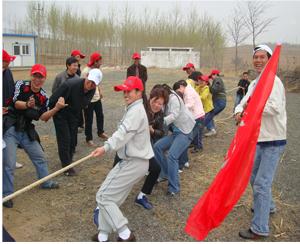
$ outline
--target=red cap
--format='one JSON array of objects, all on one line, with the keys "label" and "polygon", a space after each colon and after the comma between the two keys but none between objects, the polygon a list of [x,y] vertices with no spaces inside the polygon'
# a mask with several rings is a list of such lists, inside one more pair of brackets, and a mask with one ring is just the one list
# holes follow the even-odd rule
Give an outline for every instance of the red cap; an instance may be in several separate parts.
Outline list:
[{"label": "red cap", "polygon": [[80,52],[82,51],[78,50],[72,50],[71,55],[71,56],[75,56],[74,57],[78,55],[80,55],[80,58],[83,58],[81,59],[85,58],[85,55]]},{"label": "red cap", "polygon": [[212,70],[209,76],[210,78],[212,75],[219,74],[220,74],[220,71],[215,69],[216,70]]},{"label": "red cap", "polygon": [[191,63],[187,63],[186,66],[183,67],[183,69],[184,71],[190,68],[196,68],[193,66],[195,65]]},{"label": "red cap", "polygon": [[197,78],[202,80],[204,81],[207,82],[209,81],[209,77],[206,75],[201,75]]},{"label": "red cap", "polygon": [[13,56],[9,55],[3,48],[3,56],[2,60],[8,63],[9,63],[15,60],[16,56]]},{"label": "red cap", "polygon": [[40,64],[36,64],[32,66],[31,70],[30,74],[31,72],[31,76],[32,75],[36,73],[39,73],[40,74],[44,77],[46,77],[47,74],[46,67]]},{"label": "red cap", "polygon": [[90,67],[91,66],[96,62],[99,60],[103,59],[102,58],[101,54],[97,52],[95,52],[90,55],[90,59],[87,65],[88,66]]},{"label": "red cap", "polygon": [[124,83],[120,85],[114,86],[114,90],[117,91],[130,91],[134,89],[139,89],[137,90],[143,91],[144,89],[144,87],[141,79],[135,76],[129,76],[125,81],[124,79]]},{"label": "red cap", "polygon": [[133,59],[141,59],[141,58],[140,54],[136,52],[137,53],[133,53],[132,58]]}]

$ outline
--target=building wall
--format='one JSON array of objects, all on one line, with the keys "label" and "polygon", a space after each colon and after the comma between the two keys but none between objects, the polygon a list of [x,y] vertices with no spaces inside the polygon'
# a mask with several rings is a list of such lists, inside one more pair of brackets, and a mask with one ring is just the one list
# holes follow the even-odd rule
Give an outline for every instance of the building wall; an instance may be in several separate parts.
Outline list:
[{"label": "building wall", "polygon": [[[10,67],[22,67],[31,66],[35,64],[35,42],[33,37],[29,37],[9,36],[3,36],[3,47],[10,55],[14,55],[17,57],[14,61],[10,63]],[[21,51],[20,55],[18,55],[14,54],[14,45],[18,45],[19,43],[21,46],[20,48],[22,49],[22,44],[28,44],[29,50],[28,48],[29,54],[22,54],[22,50]]]},{"label": "building wall", "polygon": [[194,64],[196,69],[201,67],[200,66],[200,52],[192,51],[170,51],[171,49],[168,51],[141,51],[141,63],[147,67],[169,68],[180,68],[184,66],[185,64],[190,62]]}]

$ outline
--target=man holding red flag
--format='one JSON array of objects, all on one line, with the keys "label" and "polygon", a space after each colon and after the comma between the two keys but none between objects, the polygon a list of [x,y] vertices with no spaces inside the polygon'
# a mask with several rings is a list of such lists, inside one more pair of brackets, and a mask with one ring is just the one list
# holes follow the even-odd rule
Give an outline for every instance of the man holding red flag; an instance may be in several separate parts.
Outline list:
[{"label": "man holding red flag", "polygon": [[[286,143],[286,106],[285,90],[281,80],[276,76],[275,76],[273,88],[264,108],[262,116],[260,131],[256,148],[256,153],[250,181],[253,191],[254,204],[252,209],[254,213],[252,220],[251,227],[247,230],[240,231],[239,234],[242,238],[249,239],[256,239],[269,236],[269,214],[276,211],[272,196],[272,183],[278,163],[283,153]],[[272,50],[267,45],[258,45],[253,52],[253,65],[258,74],[260,74],[264,68],[272,54]],[[235,117],[237,122],[241,122],[241,115],[245,107],[255,88],[258,78],[250,84],[250,85],[247,93],[235,110]]]},{"label": "man holding red flag", "polygon": [[[212,229],[219,226],[238,201],[245,190],[252,175],[252,179],[254,192],[254,215],[251,230],[241,231],[240,235],[244,238],[254,239],[263,236],[268,236],[269,232],[268,223],[268,217],[271,207],[271,187],[274,174],[277,164],[286,142],[286,120],[284,88],[276,73],[280,55],[281,45],[276,46],[273,56],[271,49],[265,45],[261,45],[254,49],[253,56],[253,64],[259,75],[259,77],[251,84],[247,93],[235,110],[236,114],[236,119],[240,122],[235,135],[231,143],[227,153],[222,167],[208,189],[199,200],[190,214],[186,224],[185,231],[198,240],[203,240]],[[257,160],[254,164],[255,152]]]}]

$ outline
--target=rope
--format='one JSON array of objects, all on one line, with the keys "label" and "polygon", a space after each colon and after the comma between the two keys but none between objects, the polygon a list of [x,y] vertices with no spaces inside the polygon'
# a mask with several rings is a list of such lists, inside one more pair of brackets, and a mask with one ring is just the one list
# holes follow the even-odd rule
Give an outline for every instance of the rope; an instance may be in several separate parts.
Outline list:
[{"label": "rope", "polygon": [[47,176],[25,187],[3,198],[3,203],[14,198],[19,195],[26,192],[35,187],[41,184],[50,179],[55,177],[60,174],[77,165],[91,158],[92,157],[91,154],[81,159],[76,161],[69,165]]}]

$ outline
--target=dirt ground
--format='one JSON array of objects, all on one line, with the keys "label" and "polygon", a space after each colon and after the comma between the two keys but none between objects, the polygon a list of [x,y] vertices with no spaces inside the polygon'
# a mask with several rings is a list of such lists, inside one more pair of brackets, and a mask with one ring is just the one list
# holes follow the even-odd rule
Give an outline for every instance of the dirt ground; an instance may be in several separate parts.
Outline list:
[{"label": "dirt ground", "polygon": [[[3,224],[17,241],[32,241],[81,242],[90,241],[90,237],[97,232],[92,220],[92,215],[95,204],[95,194],[111,168],[114,154],[109,154],[100,159],[95,159],[87,161],[76,167],[79,176],[73,177],[59,176],[55,178],[60,184],[60,188],[56,190],[42,190],[37,187],[26,193],[14,199],[14,207],[10,209],[3,209]],[[235,127],[232,119],[222,120],[230,116],[233,106],[234,92],[229,92],[227,108],[216,119],[218,134],[214,137],[203,139],[204,145],[204,151],[197,155],[190,154],[190,168],[185,170],[180,176],[181,184],[181,194],[179,198],[170,199],[166,196],[167,182],[158,184],[149,198],[154,206],[152,211],[145,210],[134,204],[135,197],[142,187],[143,181],[136,185],[121,208],[124,214],[129,219],[129,227],[134,231],[138,241],[158,241],[162,242],[173,241],[195,241],[184,232],[185,222],[191,210],[199,198],[205,191],[222,165],[224,157],[235,132]],[[288,131],[288,144],[283,158],[279,166],[273,189],[273,193],[277,206],[278,212],[270,217],[271,236],[265,241],[300,241],[300,195],[299,191],[300,179],[300,159],[298,139],[300,135],[299,129],[300,119],[299,109],[300,105],[300,96],[296,93],[287,93]],[[251,190],[249,186],[243,196],[219,228],[212,231],[205,241],[243,241],[238,235],[239,229],[248,228],[252,215],[250,210],[252,199]],[[104,98],[103,103],[105,119],[105,131],[111,135],[116,128],[124,108],[121,94],[112,92],[112,86],[122,81],[125,76],[125,70],[104,69]],[[46,123],[38,121],[37,126],[49,165],[49,171],[53,172],[61,168],[58,156],[54,126],[51,120]],[[19,150],[17,154],[17,160],[25,166],[21,169],[17,169],[15,173],[15,189],[19,189],[37,180],[34,168],[24,151]],[[182,71],[159,69],[150,69],[147,91],[156,83],[171,83],[186,77]],[[78,145],[74,160],[79,159],[89,154],[92,148],[86,146],[84,133],[79,133],[78,138]],[[50,94],[53,76],[63,67],[51,67],[45,87]],[[232,77],[225,76],[224,80],[228,91],[234,87],[238,81]],[[24,72],[14,72],[15,79],[27,78],[28,71]],[[103,145],[102,141],[96,137],[96,128],[94,134],[94,141],[99,145]],[[114,233],[109,239],[114,241],[116,237]]]}]

